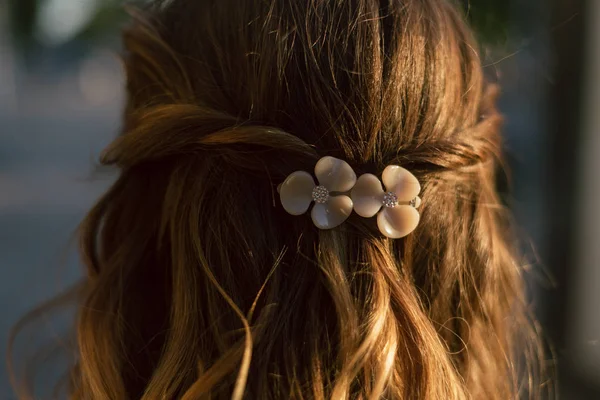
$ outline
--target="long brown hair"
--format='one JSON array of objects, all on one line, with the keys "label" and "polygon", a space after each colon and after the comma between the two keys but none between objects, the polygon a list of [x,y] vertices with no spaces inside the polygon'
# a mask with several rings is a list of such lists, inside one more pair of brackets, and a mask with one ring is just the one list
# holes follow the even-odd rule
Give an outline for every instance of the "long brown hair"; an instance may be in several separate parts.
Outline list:
[{"label": "long brown hair", "polygon": [[[76,399],[288,399],[504,399],[541,396],[540,343],[529,315],[509,217],[495,190],[496,174],[501,162],[500,117],[493,104],[498,89],[485,83],[477,45],[455,4],[445,0],[174,0],[157,2],[136,13],[124,36],[128,98],[123,131],[104,153],[102,163],[120,167],[120,178],[89,213],[80,230],[87,275],[77,326],[78,362],[72,373],[72,397]],[[387,164],[405,165],[422,181],[422,221],[414,233],[399,241],[382,237],[371,221],[354,216],[333,231],[318,231],[307,217],[293,217],[284,212],[277,198],[277,186],[294,170],[310,171],[320,156],[342,157],[358,172],[380,173]]]}]

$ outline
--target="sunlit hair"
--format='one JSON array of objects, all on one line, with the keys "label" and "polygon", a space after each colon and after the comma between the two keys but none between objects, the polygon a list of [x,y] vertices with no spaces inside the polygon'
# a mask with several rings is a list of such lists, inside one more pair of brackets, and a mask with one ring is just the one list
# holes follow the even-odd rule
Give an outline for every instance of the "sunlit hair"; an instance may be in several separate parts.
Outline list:
[{"label": "sunlit hair", "polygon": [[[445,0],[243,0],[170,0],[134,12],[134,21],[124,34],[128,98],[122,134],[104,151],[102,163],[120,167],[120,178],[91,211],[81,227],[82,254],[88,272],[77,321],[77,365],[72,370],[71,389],[73,399],[399,399],[506,399],[542,396],[541,346],[529,315],[509,218],[496,192],[496,174],[501,163],[500,117],[494,106],[497,88],[485,83],[477,46],[456,5]],[[378,233],[374,220],[351,216],[342,226],[326,232],[317,230],[308,217],[291,217],[278,202],[277,187],[291,171],[312,169],[319,158],[328,155],[346,160],[359,173],[379,174],[388,163],[407,167],[422,182],[422,220],[416,231],[404,239],[390,240]]]}]

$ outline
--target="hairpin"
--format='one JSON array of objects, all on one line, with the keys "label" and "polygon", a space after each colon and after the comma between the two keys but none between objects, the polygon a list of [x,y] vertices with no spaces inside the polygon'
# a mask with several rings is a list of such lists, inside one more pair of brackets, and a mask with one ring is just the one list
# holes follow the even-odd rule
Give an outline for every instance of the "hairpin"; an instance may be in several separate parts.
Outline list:
[{"label": "hairpin", "polygon": [[327,155],[318,161],[314,171],[318,181],[317,185],[311,174],[302,170],[291,173],[278,188],[282,205],[290,215],[301,215],[307,212],[311,203],[315,203],[311,211],[312,220],[319,229],[332,229],[343,223],[350,215],[353,209],[361,216],[367,218],[377,215],[377,225],[383,235],[390,238],[401,238],[411,233],[419,223],[420,216],[417,210],[422,200],[418,197],[421,189],[419,182],[415,176],[407,170],[399,166],[391,165],[385,168],[382,175],[384,190],[381,182],[374,174],[364,174],[357,178],[355,173],[347,162]]},{"label": "hairpin", "polygon": [[314,223],[319,229],[332,229],[343,223],[351,214],[353,207],[352,199],[344,194],[353,188],[357,179],[354,171],[347,162],[330,156],[320,158],[315,167],[315,175],[318,181],[318,186],[310,174],[304,171],[296,171],[289,175],[279,188],[281,202],[285,210],[291,215],[302,215],[307,211],[311,203],[315,203],[311,212],[311,216]]},{"label": "hairpin", "polygon": [[417,209],[422,202],[418,195],[421,190],[420,183],[414,175],[400,166],[390,165],[384,169],[382,176],[384,190],[381,182],[374,174],[364,174],[360,176],[352,190],[351,195],[354,205],[354,211],[362,217],[369,218],[377,215],[377,224],[381,233],[387,237],[395,239],[404,237],[412,232],[417,226],[421,217]]}]

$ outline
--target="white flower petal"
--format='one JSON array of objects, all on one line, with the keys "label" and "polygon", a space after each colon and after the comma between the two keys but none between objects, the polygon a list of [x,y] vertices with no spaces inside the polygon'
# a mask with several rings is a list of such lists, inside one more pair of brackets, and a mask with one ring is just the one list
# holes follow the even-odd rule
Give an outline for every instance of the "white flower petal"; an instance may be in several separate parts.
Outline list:
[{"label": "white flower petal", "polygon": [[350,197],[343,195],[338,196],[331,196],[327,202],[322,204],[316,203],[312,209],[311,215],[314,223],[319,229],[331,229],[336,227],[343,223],[351,214],[353,207],[353,203]]},{"label": "white flower petal", "polygon": [[402,205],[391,208],[385,208],[377,215],[377,222],[380,232],[388,238],[396,239],[401,238],[411,233],[417,226],[420,219],[420,215],[414,207]]},{"label": "white flower petal", "polygon": [[382,179],[387,191],[390,191],[396,194],[399,202],[408,202],[412,200],[420,193],[421,189],[420,183],[412,173],[402,167],[394,165],[386,167],[382,175]]},{"label": "white flower petal", "polygon": [[308,209],[312,200],[312,192],[315,186],[314,180],[310,174],[304,171],[296,171],[288,176],[285,181],[281,184],[279,191],[282,205],[289,214],[296,215],[304,214]]},{"label": "white flower petal", "polygon": [[352,200],[354,204],[354,211],[362,217],[369,218],[374,216],[379,211],[382,206],[382,202],[384,191],[380,180],[374,174],[363,174],[358,179],[351,192]]},{"label": "white flower petal", "polygon": [[328,156],[327,156],[320,159],[315,166],[315,173],[320,185],[324,186],[331,192],[346,192],[350,190],[356,182],[356,174],[348,163],[342,160]]}]

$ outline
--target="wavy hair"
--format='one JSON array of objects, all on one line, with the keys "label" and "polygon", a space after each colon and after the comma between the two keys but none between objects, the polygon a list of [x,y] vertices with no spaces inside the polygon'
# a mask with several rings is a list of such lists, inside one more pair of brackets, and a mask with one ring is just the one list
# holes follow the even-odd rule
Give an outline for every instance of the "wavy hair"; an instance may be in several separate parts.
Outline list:
[{"label": "wavy hair", "polygon": [[[501,399],[542,397],[542,346],[528,310],[522,275],[509,216],[497,193],[496,175],[501,164],[501,118],[494,105],[498,88],[485,82],[477,45],[456,4],[445,0],[159,0],[136,12],[124,35],[128,98],[122,132],[105,151],[101,162],[120,168],[120,178],[88,214],[80,230],[82,254],[87,270],[76,327],[78,360],[71,373],[72,399],[379,399]],[[358,172],[380,173],[388,163],[408,167],[422,182],[421,224],[413,234],[397,241],[380,236],[372,221],[353,216],[332,231],[318,231],[307,218],[287,215],[277,200],[277,186],[294,170],[310,170],[322,155],[343,158]]]}]

